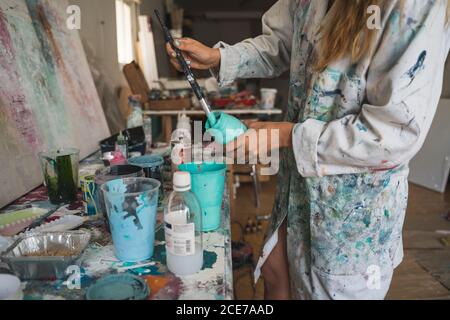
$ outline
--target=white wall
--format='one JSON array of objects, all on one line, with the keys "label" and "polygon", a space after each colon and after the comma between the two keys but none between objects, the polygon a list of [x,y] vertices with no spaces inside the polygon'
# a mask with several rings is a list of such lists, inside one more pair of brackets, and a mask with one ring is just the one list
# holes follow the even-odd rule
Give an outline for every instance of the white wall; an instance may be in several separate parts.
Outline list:
[{"label": "white wall", "polygon": [[116,21],[115,0],[70,0],[71,3],[80,6],[81,10],[81,27],[80,34],[86,49],[86,52],[89,58],[95,55],[95,61],[103,75],[109,78],[115,89],[126,84],[125,78],[123,76],[118,63],[117,48]]},{"label": "white wall", "polygon": [[140,14],[149,16],[151,18],[153,34],[154,36],[156,57],[158,65],[158,71],[160,77],[169,77],[171,76],[169,60],[165,50],[165,42],[163,34],[157,22],[154,14],[154,10],[158,9],[163,15],[165,11],[165,7],[162,0],[142,0],[140,7]]}]

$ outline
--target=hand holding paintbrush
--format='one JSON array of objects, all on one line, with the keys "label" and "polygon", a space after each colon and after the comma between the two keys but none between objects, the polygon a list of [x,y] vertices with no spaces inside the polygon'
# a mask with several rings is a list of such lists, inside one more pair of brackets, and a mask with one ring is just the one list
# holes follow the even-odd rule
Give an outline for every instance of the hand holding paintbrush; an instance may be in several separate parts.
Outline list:
[{"label": "hand holding paintbrush", "polygon": [[[210,48],[201,43],[200,42],[190,38],[183,38],[181,39],[176,39],[175,44],[181,51],[186,60],[189,61],[190,67],[194,69],[203,70],[207,70],[211,68],[219,68],[221,59],[220,50],[216,48]],[[183,70],[176,57],[176,52],[173,50],[171,45],[167,42],[166,48],[171,60],[170,60],[172,64],[178,71],[182,72]]]}]

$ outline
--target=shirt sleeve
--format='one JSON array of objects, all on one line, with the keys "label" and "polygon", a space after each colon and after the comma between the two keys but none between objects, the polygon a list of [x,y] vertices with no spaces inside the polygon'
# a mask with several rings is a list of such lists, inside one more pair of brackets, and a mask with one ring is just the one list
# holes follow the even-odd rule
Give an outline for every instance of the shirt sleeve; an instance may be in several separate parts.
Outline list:
[{"label": "shirt sleeve", "polygon": [[[394,9],[387,21],[367,74],[366,99],[367,103],[363,104],[359,114],[352,115],[327,123],[312,118],[295,126],[293,132],[293,147],[299,173],[305,177],[318,177],[330,175],[359,173],[391,169],[409,162],[421,148],[431,125],[441,94],[445,60],[449,51],[448,30],[445,14],[446,10],[446,1],[433,1],[414,0],[405,2],[404,8]],[[396,18],[398,23],[392,23]],[[403,14],[399,15],[401,9]]]},{"label": "shirt sleeve", "polygon": [[228,85],[238,78],[266,78],[275,77],[281,74],[289,68],[290,62],[293,32],[293,24],[294,15],[298,0],[279,0],[262,18],[263,31],[262,35],[255,38],[245,40],[235,45],[231,46],[223,42],[219,42],[215,47],[220,49],[221,55],[221,65],[219,75],[219,81],[220,85]]}]

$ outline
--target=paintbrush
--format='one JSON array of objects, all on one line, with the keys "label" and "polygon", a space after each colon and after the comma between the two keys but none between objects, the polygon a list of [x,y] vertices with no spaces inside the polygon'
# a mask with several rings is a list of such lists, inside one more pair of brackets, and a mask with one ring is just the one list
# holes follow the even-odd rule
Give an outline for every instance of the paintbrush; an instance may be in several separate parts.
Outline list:
[{"label": "paintbrush", "polygon": [[163,30],[165,36],[165,40],[169,43],[176,54],[176,57],[187,79],[191,86],[194,93],[198,99],[212,127],[216,124],[216,118],[213,114],[209,105],[206,100],[205,96],[198,83],[195,76],[186,60],[183,55],[180,49],[175,45],[175,41],[172,36],[168,28],[163,21],[158,10],[155,10],[155,14]]},{"label": "paintbrush", "polygon": [[31,224],[18,233],[19,234],[27,232],[39,226],[48,218],[56,212],[64,206],[62,206],[51,210],[42,216],[38,218]]}]

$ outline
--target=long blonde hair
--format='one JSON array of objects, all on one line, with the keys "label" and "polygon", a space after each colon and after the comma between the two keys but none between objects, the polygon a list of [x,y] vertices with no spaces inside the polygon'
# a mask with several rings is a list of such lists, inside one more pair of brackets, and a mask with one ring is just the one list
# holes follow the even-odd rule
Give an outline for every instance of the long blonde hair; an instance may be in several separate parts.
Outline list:
[{"label": "long blonde hair", "polygon": [[[371,52],[377,34],[377,30],[369,29],[366,24],[368,17],[367,8],[372,5],[377,5],[382,9],[392,0],[335,0],[329,15],[320,30],[322,36],[321,43],[320,54],[316,63],[316,70],[324,70],[329,64],[342,58],[350,54],[353,62],[357,62],[363,57]],[[448,0],[447,13],[447,21],[449,21],[450,13],[450,0]],[[405,0],[401,0],[402,4]]]}]

